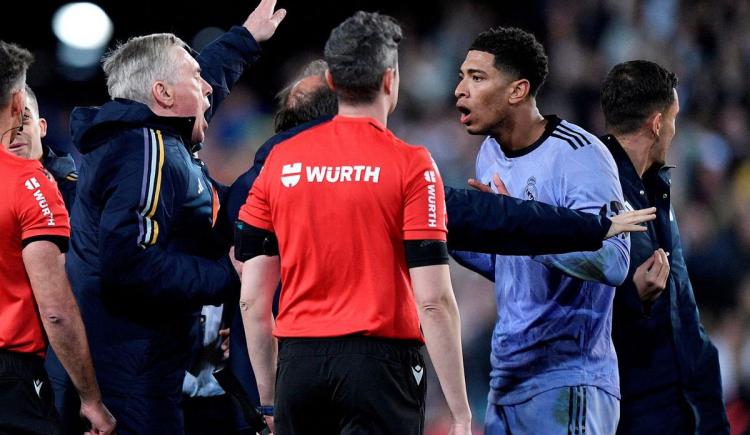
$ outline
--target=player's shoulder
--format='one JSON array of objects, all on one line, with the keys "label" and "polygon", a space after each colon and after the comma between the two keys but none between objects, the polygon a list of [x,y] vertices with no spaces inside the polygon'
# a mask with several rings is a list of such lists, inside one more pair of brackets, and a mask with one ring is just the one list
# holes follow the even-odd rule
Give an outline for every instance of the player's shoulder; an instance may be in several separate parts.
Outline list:
[{"label": "player's shoulder", "polygon": [[555,141],[558,145],[556,148],[563,158],[578,159],[599,159],[612,160],[611,154],[607,148],[597,136],[576,124],[563,119],[556,118],[549,132],[549,136],[548,140]]},{"label": "player's shoulder", "polygon": [[555,141],[562,145],[561,149],[566,152],[573,152],[586,149],[586,147],[593,148],[598,148],[604,146],[596,136],[578,125],[563,119],[557,118],[555,115],[548,118],[550,124],[548,129],[549,135],[549,140]]}]

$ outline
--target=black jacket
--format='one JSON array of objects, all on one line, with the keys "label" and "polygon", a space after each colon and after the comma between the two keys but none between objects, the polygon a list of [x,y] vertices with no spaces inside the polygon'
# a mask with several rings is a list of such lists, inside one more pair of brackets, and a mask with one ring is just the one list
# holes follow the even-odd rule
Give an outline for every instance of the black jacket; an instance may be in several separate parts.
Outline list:
[{"label": "black jacket", "polygon": [[[624,283],[616,290],[613,319],[613,339],[618,357],[622,395],[619,434],[640,432],[635,427],[648,428],[671,418],[662,411],[669,402],[677,402],[684,398],[695,419],[697,434],[715,434],[730,433],[723,402],[717,351],[703,329],[685,263],[676,219],[670,201],[671,180],[668,166],[652,167],[640,178],[625,151],[613,136],[607,135],[601,138],[611,151],[616,162],[626,204],[635,209],[657,207],[657,220],[648,223],[648,232],[631,234],[631,257],[629,273]],[[634,271],[651,256],[658,247],[667,252],[670,264],[670,271],[667,288],[653,304],[645,305],[640,301],[633,279]]]}]

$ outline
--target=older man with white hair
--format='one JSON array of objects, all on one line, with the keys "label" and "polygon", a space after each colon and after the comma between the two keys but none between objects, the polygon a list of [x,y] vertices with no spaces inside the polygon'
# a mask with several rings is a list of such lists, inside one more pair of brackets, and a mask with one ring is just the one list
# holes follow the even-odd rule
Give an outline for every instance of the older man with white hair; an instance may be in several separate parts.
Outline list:
[{"label": "older man with white hair", "polygon": [[105,403],[119,420],[119,434],[180,434],[184,432],[180,401],[183,376],[199,343],[201,306],[221,304],[226,296],[239,288],[238,277],[214,233],[220,197],[202,162],[194,155],[203,140],[208,121],[220,100],[225,97],[244,69],[259,53],[258,43],[270,38],[285,15],[284,9],[275,11],[275,0],[262,0],[243,25],[234,27],[193,59],[190,48],[174,34],[154,34],[133,38],[113,50],[103,62],[111,101],[99,108],[78,108],[73,112],[71,122],[74,143],[82,155],[77,201],[73,208],[71,253],[67,266],[85,321]]}]

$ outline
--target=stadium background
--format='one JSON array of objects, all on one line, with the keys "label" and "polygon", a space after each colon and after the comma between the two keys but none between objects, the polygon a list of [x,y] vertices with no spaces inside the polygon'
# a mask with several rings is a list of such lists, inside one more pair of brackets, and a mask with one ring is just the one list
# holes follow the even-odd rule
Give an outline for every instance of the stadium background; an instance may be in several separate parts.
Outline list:
[{"label": "stadium background", "polygon": [[[689,270],[705,326],[720,351],[724,389],[734,433],[742,433],[750,421],[750,140],[748,136],[750,105],[750,2],[743,0],[656,0],[562,1],[528,0],[523,2],[442,0],[425,2],[355,0],[347,2],[321,1],[279,1],[290,12],[273,39],[264,45],[263,59],[246,73],[211,124],[202,156],[217,179],[228,184],[248,168],[255,150],[272,134],[271,120],[275,93],[308,61],[322,55],[322,47],[332,27],[358,9],[375,10],[394,15],[403,25],[406,37],[400,49],[401,99],[388,127],[405,140],[429,147],[448,185],[462,186],[473,173],[474,160],[481,138],[467,135],[459,124],[453,96],[459,66],[473,37],[491,25],[514,25],[532,31],[544,42],[550,61],[550,74],[539,98],[543,113],[555,113],[600,135],[605,130],[598,100],[599,85],[610,66],[636,57],[656,61],[678,73],[681,111],[669,161],[673,166],[673,200],[680,224]],[[75,69],[57,62],[58,42],[51,29],[51,16],[63,1],[29,2],[2,2],[6,11],[0,39],[17,42],[32,50],[37,58],[27,79],[39,97],[41,112],[50,124],[45,143],[58,150],[71,151],[67,119],[75,105],[100,105],[108,98],[99,66]],[[196,3],[150,0],[96,1],[109,15],[115,28],[108,45],[135,35],[156,32],[174,32],[198,49],[216,32],[242,22],[257,2],[224,0]],[[456,265],[451,272],[462,316],[467,378],[478,433],[483,419],[489,369],[489,343],[495,312],[492,285]],[[430,378],[427,433],[441,433],[447,414],[435,377]]]}]

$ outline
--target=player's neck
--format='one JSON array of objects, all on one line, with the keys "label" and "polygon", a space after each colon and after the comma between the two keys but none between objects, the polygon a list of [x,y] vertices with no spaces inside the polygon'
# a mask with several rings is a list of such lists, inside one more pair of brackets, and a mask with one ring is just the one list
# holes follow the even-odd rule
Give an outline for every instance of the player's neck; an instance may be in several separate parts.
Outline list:
[{"label": "player's neck", "polygon": [[381,99],[376,99],[374,102],[366,104],[360,104],[354,105],[342,102],[339,103],[338,115],[342,116],[358,118],[363,118],[367,117],[372,118],[380,122],[383,126],[387,127],[387,120],[389,112],[388,108]]},{"label": "player's neck", "polygon": [[535,104],[519,108],[517,113],[511,113],[507,120],[500,125],[497,132],[491,135],[500,143],[502,148],[507,151],[518,151],[533,145],[544,133],[547,122],[545,118],[541,115]]},{"label": "player's neck", "polygon": [[627,154],[637,173],[641,179],[646,170],[652,166],[654,162],[651,156],[651,149],[653,145],[653,141],[636,132],[637,133],[625,135],[612,134],[616,139]]}]

